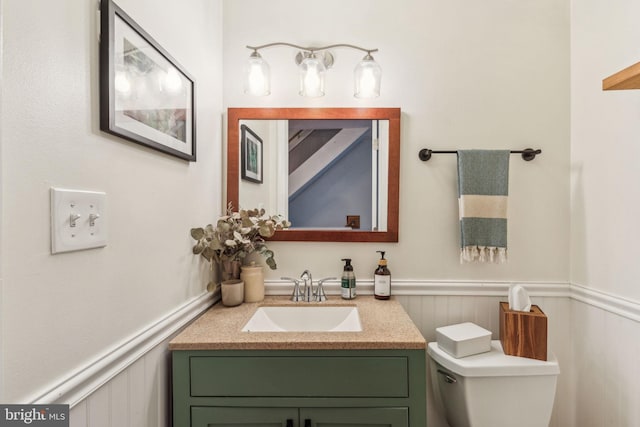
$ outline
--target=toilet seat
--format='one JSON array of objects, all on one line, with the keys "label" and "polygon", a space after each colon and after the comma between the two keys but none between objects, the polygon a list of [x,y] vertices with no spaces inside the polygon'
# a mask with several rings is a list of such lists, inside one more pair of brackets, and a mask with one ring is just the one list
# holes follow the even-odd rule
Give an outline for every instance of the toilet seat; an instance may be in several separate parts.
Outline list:
[{"label": "toilet seat", "polygon": [[550,353],[547,361],[514,356],[505,355],[499,340],[492,340],[491,345],[491,351],[461,358],[455,358],[443,350],[439,348],[437,342],[430,342],[426,352],[438,363],[449,370],[465,377],[516,376],[549,375],[558,375],[560,371],[558,362],[554,355]]}]

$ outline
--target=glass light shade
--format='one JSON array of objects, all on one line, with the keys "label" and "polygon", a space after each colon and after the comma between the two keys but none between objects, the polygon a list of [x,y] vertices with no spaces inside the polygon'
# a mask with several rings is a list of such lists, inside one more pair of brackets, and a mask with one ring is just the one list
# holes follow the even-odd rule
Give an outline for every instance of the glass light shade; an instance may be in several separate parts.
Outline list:
[{"label": "glass light shade", "polygon": [[250,55],[245,72],[245,83],[244,92],[256,96],[266,96],[270,94],[270,68],[267,62],[263,60],[261,56],[255,51]]},{"label": "glass light shade", "polygon": [[324,80],[326,68],[321,59],[314,54],[312,54],[303,60],[299,66],[300,82],[300,89],[299,94],[306,97],[319,97],[324,96]]},{"label": "glass light shade", "polygon": [[371,55],[367,54],[363,59],[356,67],[354,71],[354,96],[357,98],[377,98],[380,94],[381,75],[382,73],[381,68],[375,61]]}]

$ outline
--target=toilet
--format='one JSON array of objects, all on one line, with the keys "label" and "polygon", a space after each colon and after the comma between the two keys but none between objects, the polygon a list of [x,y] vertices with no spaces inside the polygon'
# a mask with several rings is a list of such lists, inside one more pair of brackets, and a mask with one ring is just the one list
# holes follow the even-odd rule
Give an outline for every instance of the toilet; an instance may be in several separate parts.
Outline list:
[{"label": "toilet", "polygon": [[551,353],[546,361],[505,355],[499,340],[492,340],[490,351],[465,357],[456,358],[441,349],[436,342],[429,343],[427,350],[435,402],[440,405],[450,427],[548,427],[554,402],[557,377],[560,373],[558,362]]}]

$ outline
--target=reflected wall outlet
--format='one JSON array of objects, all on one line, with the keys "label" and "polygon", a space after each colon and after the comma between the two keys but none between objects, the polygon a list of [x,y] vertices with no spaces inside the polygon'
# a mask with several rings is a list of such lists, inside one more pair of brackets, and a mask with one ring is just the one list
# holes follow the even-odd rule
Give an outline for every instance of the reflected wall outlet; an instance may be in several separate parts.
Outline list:
[{"label": "reflected wall outlet", "polygon": [[106,193],[55,188],[51,188],[51,254],[101,247],[107,246]]},{"label": "reflected wall outlet", "polygon": [[353,229],[360,229],[360,216],[358,215],[347,215],[346,218],[347,223],[346,225],[347,227],[351,227]]}]

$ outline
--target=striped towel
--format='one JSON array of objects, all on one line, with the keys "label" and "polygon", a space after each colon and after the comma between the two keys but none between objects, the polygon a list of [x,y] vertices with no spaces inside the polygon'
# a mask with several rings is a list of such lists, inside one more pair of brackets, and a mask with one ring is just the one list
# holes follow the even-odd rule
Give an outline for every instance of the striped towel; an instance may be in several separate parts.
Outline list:
[{"label": "striped towel", "polygon": [[506,150],[459,150],[458,155],[459,210],[461,234],[461,245],[460,262],[492,262],[501,263],[506,262],[507,254],[507,211],[509,162],[510,152]]}]

